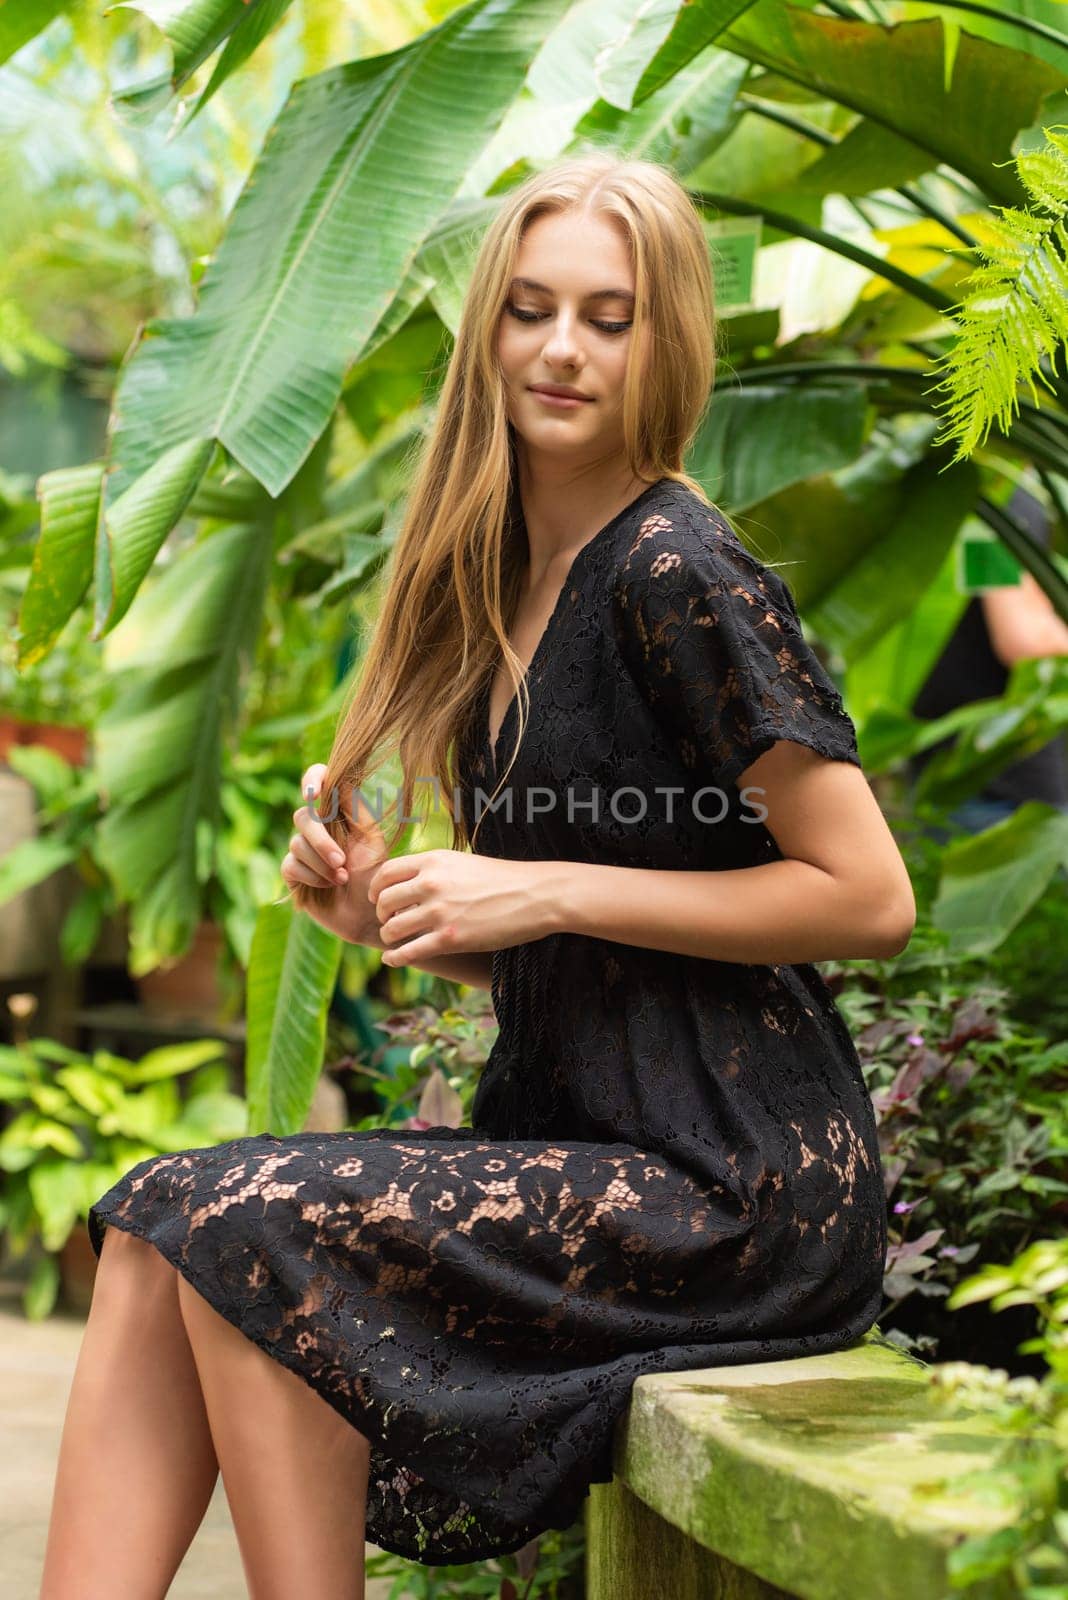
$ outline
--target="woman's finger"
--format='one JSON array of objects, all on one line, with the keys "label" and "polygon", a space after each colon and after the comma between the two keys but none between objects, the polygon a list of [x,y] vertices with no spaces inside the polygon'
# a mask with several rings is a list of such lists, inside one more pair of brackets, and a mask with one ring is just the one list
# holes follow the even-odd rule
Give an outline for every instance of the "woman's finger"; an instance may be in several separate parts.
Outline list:
[{"label": "woman's finger", "polygon": [[392,967],[418,963],[423,960],[433,959],[449,953],[447,942],[443,945],[444,933],[438,929],[395,947],[390,947],[383,951],[381,958],[383,964]]},{"label": "woman's finger", "polygon": [[309,785],[313,785],[317,794],[320,788],[327,769],[326,763],[312,763],[302,776],[301,785],[302,793],[306,794]]},{"label": "woman's finger", "polygon": [[[315,796],[309,796],[307,804],[294,812],[293,819],[299,830],[308,843],[330,867],[338,867],[344,865],[344,854],[315,813]],[[311,785],[306,787],[306,796]]]},{"label": "woman's finger", "polygon": [[380,933],[383,940],[389,943],[399,942],[433,930],[433,918],[425,906],[414,905],[395,912],[380,923]]},{"label": "woman's finger", "polygon": [[288,854],[284,857],[280,870],[284,881],[288,884],[301,883],[314,888],[332,887],[329,883],[325,883],[322,876],[294,858],[292,854]]},{"label": "woman's finger", "polygon": [[291,854],[319,876],[321,882],[344,884],[348,878],[347,870],[343,866],[335,868],[328,865],[310,843],[301,834],[296,834],[289,840],[289,849]]}]

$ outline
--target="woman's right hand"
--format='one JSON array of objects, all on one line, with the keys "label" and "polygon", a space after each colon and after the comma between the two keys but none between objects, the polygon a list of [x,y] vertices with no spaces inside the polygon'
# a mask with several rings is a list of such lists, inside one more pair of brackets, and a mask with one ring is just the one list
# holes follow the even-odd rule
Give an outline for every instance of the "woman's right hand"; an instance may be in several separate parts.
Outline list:
[{"label": "woman's right hand", "polygon": [[310,899],[302,909],[325,928],[351,943],[381,946],[376,908],[368,899],[368,883],[387,853],[382,832],[363,799],[356,790],[357,818],[361,831],[349,834],[344,845],[337,844],[313,809],[327,768],[322,763],[310,766],[302,777],[302,792],[311,799],[293,813],[298,832],[289,840],[289,850],[281,864],[281,876],[289,888],[299,884],[335,892],[320,905]]}]

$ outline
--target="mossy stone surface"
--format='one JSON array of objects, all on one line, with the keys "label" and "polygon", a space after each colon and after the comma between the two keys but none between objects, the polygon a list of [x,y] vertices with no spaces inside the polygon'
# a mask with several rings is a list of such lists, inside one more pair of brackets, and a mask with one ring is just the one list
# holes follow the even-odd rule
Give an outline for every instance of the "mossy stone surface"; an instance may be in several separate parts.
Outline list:
[{"label": "mossy stone surface", "polygon": [[[999,1441],[980,1414],[952,1418],[929,1388],[929,1369],[872,1333],[848,1351],[784,1361],[641,1377],[635,1381],[631,1404],[616,1430],[613,1462],[617,1483],[590,1486],[591,1600],[649,1600],[650,1595],[690,1596],[688,1571],[658,1573],[655,1589],[648,1589],[649,1573],[617,1571],[602,1583],[608,1536],[625,1550],[619,1531],[626,1521],[615,1493],[620,1485],[686,1538],[674,1547],[677,1560],[693,1565],[697,1548],[717,1553],[731,1566],[804,1600],[948,1600],[947,1557],[954,1546],[970,1534],[992,1530],[1011,1522],[1011,1513],[969,1492],[949,1492],[945,1479],[992,1463]],[[732,1595],[733,1590],[713,1587],[726,1569],[710,1555],[695,1595]],[[1015,1592],[1008,1579],[969,1590],[969,1600],[1006,1600]]]},{"label": "mossy stone surface", "polygon": [[794,1600],[788,1594],[709,1551],[653,1511],[617,1478],[611,1483],[592,1483],[586,1513],[587,1554],[586,1600]]}]

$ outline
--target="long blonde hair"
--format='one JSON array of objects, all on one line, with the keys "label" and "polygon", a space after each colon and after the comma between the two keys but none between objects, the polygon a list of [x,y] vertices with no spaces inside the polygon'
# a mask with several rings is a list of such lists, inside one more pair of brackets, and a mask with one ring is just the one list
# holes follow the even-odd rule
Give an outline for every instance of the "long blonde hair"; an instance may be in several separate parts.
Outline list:
[{"label": "long blonde hair", "polygon": [[[498,328],[525,228],[538,216],[580,208],[616,219],[629,249],[636,284],[632,333],[624,382],[623,429],[629,469],[642,482],[671,477],[709,502],[700,484],[681,465],[710,398],[715,373],[717,329],[709,248],[697,209],[669,168],[654,162],[595,151],[557,162],[508,191],[480,244],[432,426],[421,448],[378,614],[354,688],[337,728],[319,796],[327,829],[339,843],[358,826],[354,794],[385,759],[396,754],[403,776],[399,795],[381,814],[398,819],[386,846],[391,853],[407,817],[413,816],[414,783],[432,778],[451,818],[453,849],[471,844],[460,807],[453,803],[460,781],[455,752],[481,693],[503,655],[520,702],[526,690],[522,663],[507,638],[520,599],[526,554],[518,503],[515,446],[497,354]],[[328,900],[335,891],[297,884],[292,895],[297,907]],[[526,714],[522,706],[512,760],[522,740]],[[644,364],[637,357],[647,327],[649,336]]]}]

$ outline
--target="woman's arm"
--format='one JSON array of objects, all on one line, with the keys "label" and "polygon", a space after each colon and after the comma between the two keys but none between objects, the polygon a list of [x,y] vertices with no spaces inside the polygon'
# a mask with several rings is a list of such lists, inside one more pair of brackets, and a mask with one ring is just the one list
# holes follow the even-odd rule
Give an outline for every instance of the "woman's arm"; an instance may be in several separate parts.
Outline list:
[{"label": "woman's arm", "polygon": [[540,861],[527,863],[539,892],[540,926],[531,936],[552,932],[573,932],[680,954],[740,963],[789,964],[829,959],[888,958],[906,948],[917,910],[907,869],[863,772],[853,764],[828,760],[795,741],[778,741],[736,780],[768,814],[764,821],[785,859],[733,870],[685,871],[620,867],[591,863]]},{"label": "woman's arm", "polygon": [[1068,628],[1033,575],[1024,571],[1019,585],[998,586],[981,592],[981,602],[992,648],[1003,665],[1010,668],[1016,660],[1068,654]]}]

